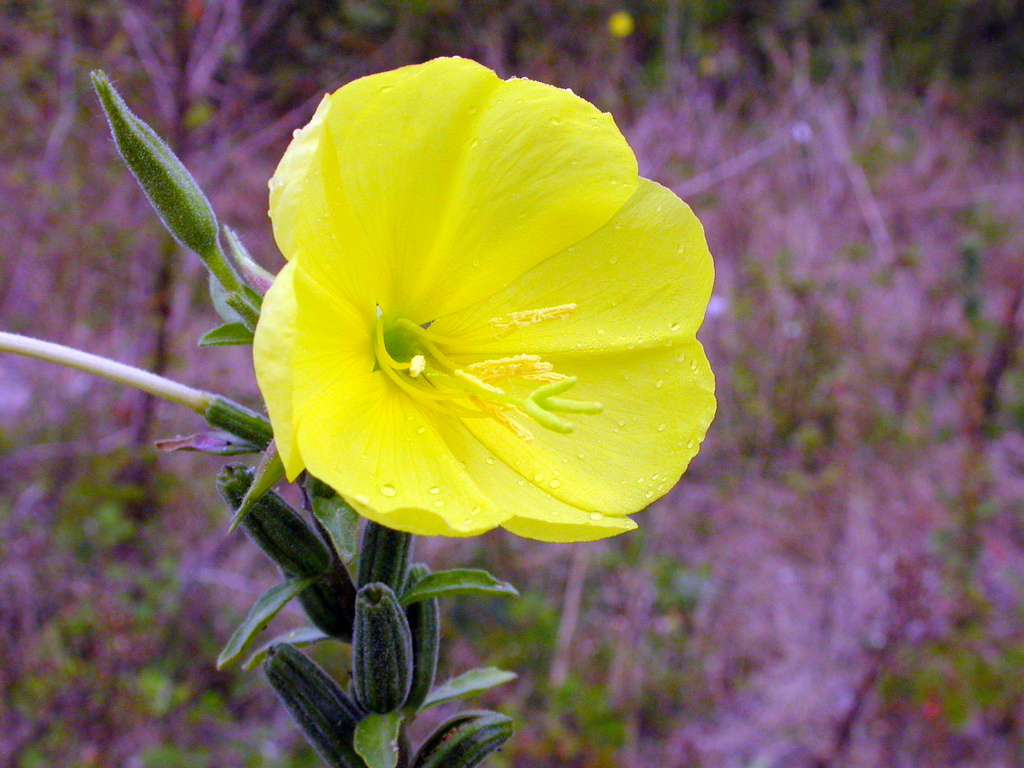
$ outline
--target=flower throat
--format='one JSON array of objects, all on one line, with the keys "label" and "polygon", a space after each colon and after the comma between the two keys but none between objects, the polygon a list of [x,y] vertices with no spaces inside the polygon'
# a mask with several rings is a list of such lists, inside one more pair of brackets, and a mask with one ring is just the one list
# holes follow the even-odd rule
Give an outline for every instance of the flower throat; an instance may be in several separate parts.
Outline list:
[{"label": "flower throat", "polygon": [[[374,346],[377,365],[398,387],[431,409],[447,415],[462,418],[494,418],[526,442],[534,439],[532,432],[517,421],[517,417],[526,416],[542,427],[561,434],[569,434],[573,428],[573,423],[558,414],[600,414],[604,408],[600,403],[574,400],[560,397],[577,382],[577,378],[554,372],[552,364],[535,355],[523,354],[460,365],[451,357],[468,351],[460,340],[443,336],[404,318],[389,321],[380,315],[377,320]],[[512,313],[489,321],[499,339],[527,325],[564,318],[576,310],[575,303]],[[540,383],[527,397],[514,396],[498,386],[497,382],[517,379]]]}]

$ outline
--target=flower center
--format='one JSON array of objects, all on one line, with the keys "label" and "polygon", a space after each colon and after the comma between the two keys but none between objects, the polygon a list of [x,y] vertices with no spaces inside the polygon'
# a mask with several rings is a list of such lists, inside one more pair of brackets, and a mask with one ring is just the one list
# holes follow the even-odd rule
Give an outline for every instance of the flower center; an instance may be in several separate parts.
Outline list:
[{"label": "flower center", "polygon": [[[391,320],[378,316],[375,335],[375,353],[379,369],[401,389],[430,409],[459,418],[494,418],[527,442],[535,436],[517,420],[524,416],[543,427],[562,434],[571,432],[574,424],[558,414],[598,414],[604,409],[600,403],[572,400],[561,396],[577,382],[577,378],[554,372],[552,364],[535,355],[522,354],[463,365],[452,359],[460,357],[459,340],[443,336],[403,318]],[[491,325],[503,336],[521,327],[566,316],[576,309],[574,304],[515,313],[506,318],[491,320]],[[528,395],[523,397],[508,393],[495,382],[517,380],[541,383]]]}]

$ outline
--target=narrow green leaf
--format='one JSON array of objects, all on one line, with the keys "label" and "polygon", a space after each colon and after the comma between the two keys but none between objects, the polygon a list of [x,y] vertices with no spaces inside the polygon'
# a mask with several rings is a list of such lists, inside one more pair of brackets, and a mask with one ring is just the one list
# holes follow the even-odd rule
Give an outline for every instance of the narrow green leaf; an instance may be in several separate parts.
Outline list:
[{"label": "narrow green leaf", "polygon": [[396,768],[399,756],[399,738],[403,715],[400,711],[383,714],[370,714],[359,722],[355,728],[354,741],[355,750],[366,762],[368,768]]},{"label": "narrow green leaf", "polygon": [[232,635],[219,656],[217,662],[218,669],[232,663],[248,649],[257,636],[286,604],[303,590],[315,582],[317,577],[286,581],[272,588],[257,600],[246,617]]},{"label": "narrow green leaf", "polygon": [[486,571],[479,569],[455,569],[430,573],[403,594],[400,602],[404,606],[431,598],[461,595],[503,595],[518,596],[518,591],[510,584],[499,580]]},{"label": "narrow green leaf", "polygon": [[328,533],[334,548],[341,560],[348,566],[354,559],[357,551],[359,514],[329,486],[309,474],[307,484],[314,515]]},{"label": "narrow green leaf", "polygon": [[249,345],[253,343],[254,335],[242,322],[234,322],[225,324],[213,329],[202,336],[198,342],[198,346],[202,347],[236,345]]},{"label": "narrow green leaf", "polygon": [[282,460],[273,440],[266,449],[256,470],[253,481],[241,503],[238,507],[229,525],[229,532],[232,532],[251,510],[260,498],[284,476],[285,472]]},{"label": "narrow green leaf", "polygon": [[442,685],[434,688],[426,698],[420,709],[424,709],[481,692],[510,681],[518,677],[515,673],[492,667],[484,667],[471,670],[450,680]]},{"label": "narrow green leaf", "polygon": [[262,662],[271,647],[283,643],[287,643],[296,647],[304,647],[318,642],[325,639],[330,639],[329,635],[315,627],[300,627],[279,635],[263,645],[256,651],[243,663],[242,668],[246,670],[252,669]]}]

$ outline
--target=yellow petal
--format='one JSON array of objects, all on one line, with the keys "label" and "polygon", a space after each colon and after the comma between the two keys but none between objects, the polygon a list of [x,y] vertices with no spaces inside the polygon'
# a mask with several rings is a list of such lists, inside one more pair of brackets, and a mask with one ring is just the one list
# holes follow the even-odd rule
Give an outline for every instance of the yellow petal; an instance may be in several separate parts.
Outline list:
[{"label": "yellow petal", "polygon": [[598,513],[590,513],[580,510],[572,510],[571,514],[555,522],[525,517],[515,517],[503,523],[502,527],[517,535],[527,538],[548,542],[577,542],[592,541],[616,535],[636,529],[638,524],[628,517],[603,516],[595,517]]},{"label": "yellow petal", "polygon": [[[573,416],[574,430],[565,436],[533,424],[534,442],[525,442],[492,420],[465,420],[466,426],[487,448],[521,475],[555,498],[583,510],[618,516],[635,512],[669,492],[696,453],[715,412],[714,381],[707,359],[697,340],[683,342],[668,338],[658,346],[599,353],[550,356],[556,370],[569,371],[580,381],[567,395],[575,399],[600,402],[604,407],[602,414]],[[528,382],[508,386],[515,395],[529,392]]]},{"label": "yellow petal", "polygon": [[254,366],[260,389],[264,397],[274,431],[276,444],[285,467],[288,479],[293,480],[304,468],[296,447],[292,416],[292,352],[294,345],[296,306],[294,284],[294,264],[288,264],[280,272],[263,300],[261,320],[257,326],[253,347]]},{"label": "yellow petal", "polygon": [[[443,335],[465,339],[465,346],[485,356],[495,357],[526,352],[546,357],[554,352],[619,349],[662,344],[666,339],[691,340],[702,321],[713,283],[713,266],[701,225],[688,206],[668,189],[642,178],[634,196],[598,231],[536,267],[487,300],[471,308],[437,320],[431,330]],[[566,318],[538,323],[499,337],[487,321],[515,312],[567,304],[576,303],[577,309]]]},{"label": "yellow petal", "polygon": [[295,133],[268,185],[270,190],[270,211],[275,239],[285,258],[291,260],[297,248],[296,239],[304,221],[302,191],[305,187],[304,179],[313,163],[320,143],[322,123],[330,104],[330,96],[325,94],[309,124]]},{"label": "yellow petal", "polygon": [[488,297],[540,262],[593,232],[611,217],[633,191],[637,182],[635,159],[610,117],[567,91],[526,80],[500,81],[490,70],[464,59],[442,59],[357,80],[336,92],[295,155],[307,160],[284,163],[274,181],[282,188],[272,208],[281,244],[323,285],[353,303],[378,303],[386,314],[426,322]]}]

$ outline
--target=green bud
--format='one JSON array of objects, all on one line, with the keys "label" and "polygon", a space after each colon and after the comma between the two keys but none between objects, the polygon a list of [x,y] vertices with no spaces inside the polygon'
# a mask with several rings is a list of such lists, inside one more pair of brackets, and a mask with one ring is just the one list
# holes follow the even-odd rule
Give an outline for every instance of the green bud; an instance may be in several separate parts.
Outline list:
[{"label": "green bud", "polygon": [[410,691],[413,669],[413,657],[411,633],[406,616],[391,588],[381,582],[364,585],[357,593],[352,648],[352,681],[357,700],[370,711],[383,714],[396,710],[404,704]]},{"label": "green bud", "polygon": [[[333,558],[327,545],[283,499],[272,491],[267,491],[239,523],[250,537],[281,569],[286,576],[304,578],[323,574],[322,578],[299,593],[298,599],[311,622],[325,634],[346,641],[351,640],[355,593],[355,589],[343,564]],[[253,481],[253,470],[235,463],[224,468],[217,478],[218,487],[233,510],[238,507]]]},{"label": "green bud", "polygon": [[93,84],[101,102],[119,152],[169,231],[179,242],[202,256],[218,248],[218,227],[215,215],[208,201],[189,172],[155,131],[132,112],[101,70],[92,71]]},{"label": "green bud", "polygon": [[[247,534],[287,575],[303,578],[317,576],[326,572],[331,563],[330,551],[317,535],[295,510],[273,491],[268,491],[258,499],[241,523]],[[253,481],[253,471],[241,464],[232,464],[223,468],[217,478],[218,487],[232,509],[238,508]]]},{"label": "green bud", "polygon": [[444,723],[422,744],[413,761],[412,768],[474,768],[501,746],[513,733],[511,719],[497,713],[481,710],[471,710],[454,716]]},{"label": "green bud", "polygon": [[412,546],[413,538],[411,534],[393,530],[368,520],[364,529],[360,549],[358,573],[358,583],[361,587],[373,583],[384,583],[397,594],[401,594],[408,578],[408,567]]},{"label": "green bud", "polygon": [[273,438],[273,431],[269,422],[259,414],[239,404],[215,394],[202,414],[210,425],[227,431],[257,446],[262,450],[266,449]]},{"label": "green bud", "polygon": [[263,665],[265,675],[313,747],[331,768],[366,768],[366,764],[356,752],[353,745],[355,726],[366,715],[322,669],[291,645],[283,643],[271,648]]},{"label": "green bud", "polygon": [[[440,615],[438,602],[436,598],[415,602],[406,608],[406,616],[409,624],[412,641],[413,661],[413,677],[410,691],[405,703],[405,707],[415,711],[421,706],[432,688],[435,680],[440,640]],[[425,564],[415,564],[410,568],[409,579],[409,587],[413,586],[431,572]]]}]

